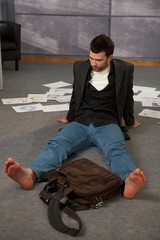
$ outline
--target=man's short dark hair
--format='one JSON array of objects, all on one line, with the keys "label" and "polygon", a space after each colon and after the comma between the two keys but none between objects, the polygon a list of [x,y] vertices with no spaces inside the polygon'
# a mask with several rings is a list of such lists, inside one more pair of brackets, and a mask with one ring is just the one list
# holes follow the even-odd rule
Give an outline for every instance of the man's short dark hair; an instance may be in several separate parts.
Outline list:
[{"label": "man's short dark hair", "polygon": [[114,50],[114,43],[111,38],[104,34],[101,34],[97,36],[91,41],[90,46],[90,50],[94,53],[99,53],[103,51],[104,52],[105,52],[107,57],[108,57],[113,54]]}]

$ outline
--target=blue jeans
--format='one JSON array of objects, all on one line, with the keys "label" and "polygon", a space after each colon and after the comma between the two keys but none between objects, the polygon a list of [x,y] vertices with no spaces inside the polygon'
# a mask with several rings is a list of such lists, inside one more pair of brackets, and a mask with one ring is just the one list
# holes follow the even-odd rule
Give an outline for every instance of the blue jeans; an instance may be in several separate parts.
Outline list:
[{"label": "blue jeans", "polygon": [[111,124],[94,128],[93,124],[88,125],[90,126],[83,125],[77,122],[72,122],[68,124],[52,138],[49,140],[48,144],[40,154],[28,167],[32,169],[35,173],[37,175],[38,181],[41,181],[44,173],[52,169],[60,167],[65,160],[67,160],[68,156],[73,153],[83,149],[87,147],[94,146],[101,150],[105,157],[105,161],[110,167],[112,172],[113,172],[120,176],[124,180],[134,169],[135,171],[135,166],[131,158],[127,152],[126,148],[123,134],[121,130],[117,124]]}]

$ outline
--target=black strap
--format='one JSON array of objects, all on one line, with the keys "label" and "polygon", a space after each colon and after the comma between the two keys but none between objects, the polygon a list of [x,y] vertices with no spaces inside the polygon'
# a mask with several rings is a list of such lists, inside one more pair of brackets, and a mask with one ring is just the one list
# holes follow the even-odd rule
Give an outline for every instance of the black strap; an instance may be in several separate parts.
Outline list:
[{"label": "black strap", "polygon": [[[52,227],[61,232],[68,234],[72,236],[76,236],[79,231],[81,230],[82,224],[81,220],[74,210],[63,204],[62,205],[60,201],[62,198],[62,194],[60,190],[53,195],[52,196],[49,202],[48,207],[48,218],[50,223]],[[75,220],[77,221],[79,226],[78,229],[70,228],[63,223],[61,216],[61,209],[67,214]],[[60,207],[64,205],[64,208],[62,208]]]},{"label": "black strap", "polygon": [[128,133],[128,130],[126,126],[121,126],[121,129],[123,133],[125,141],[126,140],[130,140],[131,139]]}]

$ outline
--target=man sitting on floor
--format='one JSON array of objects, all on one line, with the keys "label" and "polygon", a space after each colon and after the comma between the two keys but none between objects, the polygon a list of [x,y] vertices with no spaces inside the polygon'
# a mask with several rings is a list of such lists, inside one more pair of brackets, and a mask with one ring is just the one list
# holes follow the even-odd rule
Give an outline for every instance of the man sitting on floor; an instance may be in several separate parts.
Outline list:
[{"label": "man sitting on floor", "polygon": [[110,38],[104,34],[95,37],[90,44],[89,60],[76,62],[73,69],[74,77],[72,97],[70,103],[70,107],[66,117],[59,118],[59,121],[67,125],[53,137],[49,140],[48,144],[33,162],[30,163],[26,168],[22,166],[12,158],[8,158],[4,165],[4,169],[7,174],[23,188],[28,190],[33,188],[35,181],[41,181],[43,177],[44,173],[52,169],[60,167],[70,154],[91,146],[95,146],[104,154],[105,160],[113,172],[120,176],[124,183],[124,189],[123,196],[128,199],[134,198],[137,193],[144,187],[146,180],[144,173],[138,168],[136,168],[131,157],[126,150],[124,137],[121,128],[123,119],[127,127],[137,127],[141,124],[135,120],[134,115],[133,84],[133,75],[134,67],[132,64],[113,58],[114,44]]}]

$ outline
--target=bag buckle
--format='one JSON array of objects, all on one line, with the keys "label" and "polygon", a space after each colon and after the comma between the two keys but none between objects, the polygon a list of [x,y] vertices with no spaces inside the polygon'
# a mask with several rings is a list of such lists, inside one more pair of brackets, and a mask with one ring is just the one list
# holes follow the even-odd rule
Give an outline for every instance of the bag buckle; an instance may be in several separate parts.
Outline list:
[{"label": "bag buckle", "polygon": [[96,198],[97,203],[95,207],[96,208],[101,207],[103,205],[103,201],[101,197],[97,197],[99,198]]}]

